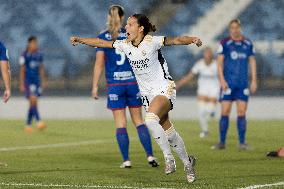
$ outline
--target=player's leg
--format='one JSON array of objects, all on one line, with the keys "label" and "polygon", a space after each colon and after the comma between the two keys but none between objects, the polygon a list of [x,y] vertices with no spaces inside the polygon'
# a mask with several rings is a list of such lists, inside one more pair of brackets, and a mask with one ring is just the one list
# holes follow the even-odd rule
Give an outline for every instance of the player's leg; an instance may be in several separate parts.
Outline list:
[{"label": "player's leg", "polygon": [[148,163],[153,167],[158,167],[159,165],[156,158],[154,157],[153,152],[151,138],[150,134],[148,129],[144,123],[142,118],[142,114],[141,107],[132,108],[134,107],[130,108],[129,109],[131,117],[133,123],[136,127],[139,138],[142,145],[146,154]]},{"label": "player's leg", "polygon": [[131,164],[129,156],[129,138],[128,133],[126,128],[127,122],[126,117],[126,113],[125,109],[120,109],[122,110],[114,110],[112,111],[113,113],[115,123],[116,131],[116,137],[119,148],[123,159],[123,163],[121,166],[121,168],[130,168],[131,166]]},{"label": "player's leg", "polygon": [[175,129],[169,118],[169,115],[167,114],[163,117],[161,118],[160,123],[163,127],[165,131],[167,137],[171,147],[177,154],[179,158],[180,158],[184,165],[184,169],[186,172],[186,174],[188,182],[193,182],[195,179],[195,170],[194,172],[195,158],[192,156],[188,156],[183,139],[181,138],[179,134]]},{"label": "player's leg", "polygon": [[130,168],[131,164],[129,156],[129,138],[128,133],[126,128],[127,124],[126,114],[125,107],[126,109],[125,91],[125,87],[123,86],[112,86],[108,88],[108,94],[107,107],[112,110],[113,115],[115,123],[116,131],[116,137],[119,148],[120,151],[123,159],[123,164],[119,167],[124,168]]},{"label": "player's leg", "polygon": [[237,126],[239,138],[239,148],[247,151],[248,147],[246,143],[246,131],[247,123],[246,118],[247,102],[239,100],[237,102],[236,100],[237,110]]},{"label": "player's leg", "polygon": [[126,104],[129,108],[130,113],[133,124],[136,126],[137,132],[141,143],[144,149],[147,156],[148,163],[153,167],[157,167],[159,165],[156,159],[153,155],[152,143],[151,142],[151,137],[148,129],[144,123],[144,121],[142,117],[142,111],[141,106],[142,108],[142,103],[141,96],[139,90],[138,85],[129,85],[125,88],[127,88],[126,95]]},{"label": "player's leg", "polygon": [[197,97],[198,101],[198,107],[199,117],[198,115],[199,119],[199,123],[201,130],[200,137],[203,138],[208,135],[208,122],[209,114],[207,108],[207,99],[203,96],[198,95],[200,96]]},{"label": "player's leg", "polygon": [[[147,113],[146,112],[145,122],[147,126],[151,132],[154,139],[162,150],[165,160],[166,165],[165,172],[167,174],[169,174],[175,171],[175,161],[171,151],[170,145],[168,141],[167,137],[162,126],[160,124],[160,119],[166,115],[170,110],[172,106],[169,100],[166,96],[158,95],[159,96],[155,96],[152,100],[148,99],[144,100],[145,103],[145,101],[150,102],[148,108],[149,106]],[[166,131],[169,128],[165,128]],[[144,97],[142,98],[146,98],[148,97]]]},{"label": "player's leg", "polygon": [[246,88],[239,88],[241,89],[237,90],[236,95],[237,117],[237,126],[239,138],[239,149],[242,150],[248,150],[250,149],[248,145],[247,146],[245,138],[246,132],[247,123],[246,118],[247,104],[249,97],[249,90]]},{"label": "player's leg", "polygon": [[226,138],[229,125],[229,116],[231,111],[232,103],[234,101],[224,100],[221,103],[221,117],[219,121],[219,143],[212,147],[212,149],[225,149]]}]

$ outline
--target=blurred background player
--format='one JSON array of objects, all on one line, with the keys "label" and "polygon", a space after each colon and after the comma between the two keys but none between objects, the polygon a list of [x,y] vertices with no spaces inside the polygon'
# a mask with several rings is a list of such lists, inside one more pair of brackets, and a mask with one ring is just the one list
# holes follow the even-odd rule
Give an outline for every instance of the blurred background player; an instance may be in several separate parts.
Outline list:
[{"label": "blurred background player", "polygon": [[25,131],[29,133],[33,131],[32,127],[32,123],[33,117],[37,121],[37,125],[38,129],[42,130],[46,127],[39,114],[38,107],[38,98],[42,92],[42,87],[45,88],[46,84],[45,71],[43,61],[43,55],[40,51],[39,53],[37,37],[31,35],[28,40],[27,48],[20,57],[19,61],[20,67],[20,91],[25,92],[26,96],[29,101],[29,107],[26,124]]},{"label": "blurred background player", "polygon": [[[9,99],[11,95],[11,80],[10,69],[9,60],[8,51],[4,45],[4,44],[0,42],[0,65],[2,76],[4,83],[5,88],[3,98],[3,100],[5,103],[8,102]],[[0,166],[7,166],[7,164],[3,162],[0,162]]]},{"label": "blurred background player", "polygon": [[214,116],[218,97],[219,96],[220,88],[218,77],[218,72],[217,63],[215,59],[214,61],[214,56],[211,48],[205,47],[203,54],[203,58],[195,63],[193,67],[186,76],[179,80],[176,85],[177,86],[177,90],[188,82],[196,75],[198,75],[198,84],[197,95],[199,114],[199,122],[201,129],[200,137],[203,138],[208,135],[208,119]]},{"label": "blurred background player", "polygon": [[[94,69],[93,86],[92,94],[95,99],[98,99],[98,85],[100,77],[105,66],[108,91],[108,99],[107,106],[113,113],[114,121],[115,119],[116,135],[117,141],[124,161],[120,167],[123,168],[131,168],[131,162],[129,156],[129,139],[126,127],[127,127],[126,107],[128,106],[132,121],[136,127],[140,141],[146,153],[148,162],[152,167],[157,167],[158,163],[153,153],[150,134],[142,119],[142,113],[141,109],[142,103],[138,86],[132,69],[124,53],[116,49],[104,48],[96,48],[96,60]],[[118,39],[118,40],[126,39],[126,31],[122,26],[124,18],[124,8],[118,5],[114,5],[109,8],[108,15],[108,29],[99,35],[98,38],[110,41]]]},{"label": "blurred background player", "polygon": [[[237,124],[239,139],[239,149],[244,150],[248,150],[249,148],[247,144],[245,139],[247,123],[246,118],[247,104],[249,97],[249,93],[256,93],[257,85],[256,64],[254,48],[252,42],[248,39],[243,36],[241,30],[241,24],[238,19],[234,19],[229,23],[229,27],[230,37],[223,39],[219,45],[217,62],[218,60],[218,70],[220,82],[222,90],[220,99],[221,101],[221,115],[219,129],[220,139],[219,143],[212,147],[214,149],[225,149],[225,144],[226,136],[229,125],[229,117],[233,101],[236,101],[237,111]],[[250,89],[248,88],[249,82],[248,71],[249,73],[249,67],[250,65],[251,76]]]}]

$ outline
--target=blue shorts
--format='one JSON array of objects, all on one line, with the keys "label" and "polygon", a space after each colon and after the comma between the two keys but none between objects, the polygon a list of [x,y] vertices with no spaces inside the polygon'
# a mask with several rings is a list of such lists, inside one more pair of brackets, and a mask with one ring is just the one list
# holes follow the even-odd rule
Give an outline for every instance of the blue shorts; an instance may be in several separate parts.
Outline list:
[{"label": "blue shorts", "polygon": [[232,101],[239,100],[247,102],[249,98],[249,89],[246,87],[233,87],[229,88],[225,91],[221,90],[220,99],[220,101]]},{"label": "blue shorts", "polygon": [[108,86],[108,94],[107,107],[112,110],[121,109],[125,109],[127,105],[129,108],[140,107],[142,106],[142,102],[141,97],[138,86],[137,84],[133,84],[131,85],[122,85],[112,86]]},{"label": "blue shorts", "polygon": [[42,89],[40,85],[31,83],[26,83],[25,86],[26,99],[27,98],[31,97],[29,96],[34,96],[38,97],[41,96],[42,92]]}]

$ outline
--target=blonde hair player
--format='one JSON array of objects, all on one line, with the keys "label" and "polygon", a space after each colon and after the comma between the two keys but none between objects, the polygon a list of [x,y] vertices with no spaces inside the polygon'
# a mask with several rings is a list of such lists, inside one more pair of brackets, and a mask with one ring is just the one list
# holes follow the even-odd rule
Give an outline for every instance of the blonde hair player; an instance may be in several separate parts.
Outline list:
[{"label": "blonde hair player", "polygon": [[194,167],[195,158],[187,154],[183,140],[178,133],[177,133],[169,119],[168,113],[173,107],[176,97],[175,83],[173,82],[168,70],[167,64],[161,52],[161,47],[165,45],[167,46],[174,45],[184,45],[195,44],[200,47],[203,44],[199,38],[195,37],[182,36],[174,37],[154,36],[148,35],[149,32],[156,31],[155,26],[151,24],[148,18],[142,14],[134,14],[128,18],[126,27],[127,35],[127,39],[123,40],[107,41],[96,38],[89,38],[71,37],[71,42],[73,45],[84,44],[95,47],[115,48],[125,53],[129,60],[137,80],[141,94],[143,103],[147,113],[146,114],[145,121],[147,126],[151,132],[153,137],[163,152],[165,160],[165,172],[167,175],[176,171],[176,163],[170,147],[172,147],[184,164],[187,180],[190,183],[196,179]]},{"label": "blonde hair player", "polygon": [[[99,88],[98,86],[99,80],[104,68],[105,68],[105,77],[106,75],[108,93],[107,104],[108,109],[112,110],[116,129],[116,138],[122,156],[123,162],[119,168],[130,168],[132,166],[129,155],[129,146],[130,142],[127,130],[127,126],[126,107],[128,107],[131,117],[133,123],[136,127],[140,141],[145,151],[148,163],[153,167],[158,167],[159,165],[153,154],[151,138],[148,128],[144,124],[142,116],[142,102],[140,97],[139,99],[140,94],[138,85],[128,60],[124,53],[115,49],[103,48],[96,48],[96,60],[94,68],[93,87],[92,94],[94,99],[98,99],[98,92]],[[107,30],[101,33],[98,38],[109,41],[126,39],[126,30],[122,26],[124,18],[124,12],[123,7],[117,5],[113,5],[109,8],[108,15],[108,26]]]},{"label": "blonde hair player", "polygon": [[210,117],[214,117],[215,113],[216,106],[220,90],[220,86],[218,78],[218,68],[216,60],[214,58],[213,52],[210,47],[206,47],[203,52],[203,58],[196,62],[192,69],[188,73],[188,74],[178,81],[176,85],[177,86],[177,90],[190,81],[196,75],[198,75],[198,84],[197,95],[199,114],[199,123],[201,130],[200,137],[203,138],[208,136],[208,120]]}]

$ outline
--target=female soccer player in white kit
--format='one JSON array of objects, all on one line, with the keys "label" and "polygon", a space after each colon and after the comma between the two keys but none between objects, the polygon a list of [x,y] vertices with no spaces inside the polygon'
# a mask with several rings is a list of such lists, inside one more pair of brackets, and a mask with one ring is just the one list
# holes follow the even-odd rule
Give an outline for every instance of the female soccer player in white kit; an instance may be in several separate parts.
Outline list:
[{"label": "female soccer player in white kit", "polygon": [[203,58],[196,62],[193,67],[186,76],[179,80],[176,85],[177,90],[188,82],[196,75],[198,75],[198,85],[197,94],[199,114],[199,122],[201,129],[200,137],[203,138],[208,135],[208,119],[214,116],[217,102],[219,96],[220,90],[220,86],[218,76],[218,69],[216,60],[214,60],[212,49],[206,46],[203,53]]},{"label": "female soccer player in white kit", "polygon": [[148,18],[142,14],[135,14],[128,18],[126,27],[127,39],[123,40],[107,41],[96,38],[89,38],[71,37],[71,42],[74,46],[80,43],[95,47],[115,48],[125,53],[128,58],[137,80],[142,97],[143,103],[146,110],[145,123],[151,132],[153,137],[163,151],[166,166],[165,167],[165,172],[167,175],[176,171],[176,164],[170,148],[172,146],[174,151],[176,152],[184,164],[184,166],[188,182],[193,182],[195,179],[194,163],[195,159],[187,154],[183,140],[175,130],[169,119],[168,113],[173,107],[176,96],[175,84],[172,80],[169,74],[167,64],[160,50],[163,45],[186,45],[194,43],[198,46],[203,45],[200,39],[196,37],[190,37],[186,36],[174,37],[154,36],[148,35],[149,32],[156,31],[155,26],[151,24]]}]

